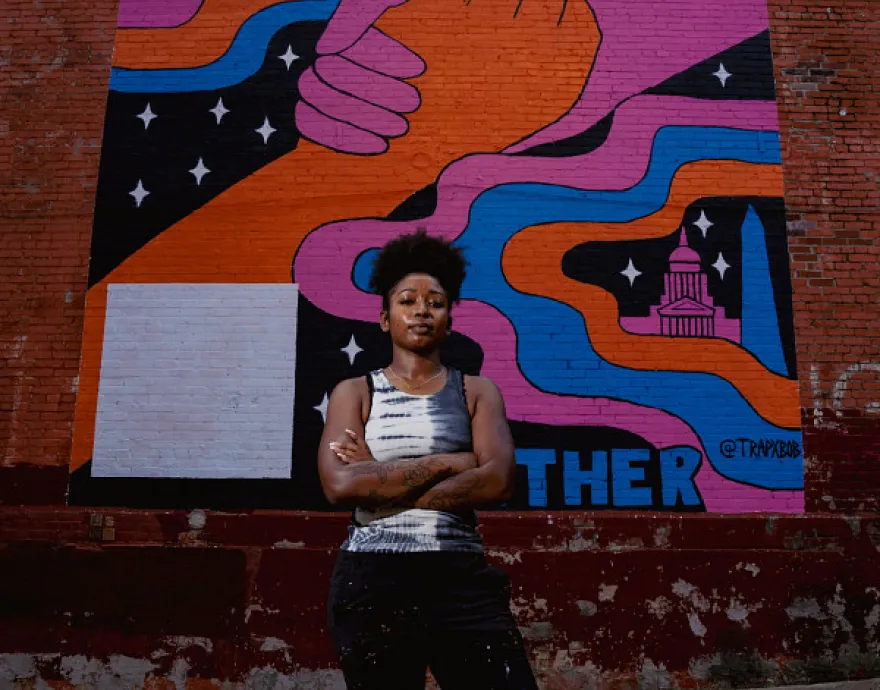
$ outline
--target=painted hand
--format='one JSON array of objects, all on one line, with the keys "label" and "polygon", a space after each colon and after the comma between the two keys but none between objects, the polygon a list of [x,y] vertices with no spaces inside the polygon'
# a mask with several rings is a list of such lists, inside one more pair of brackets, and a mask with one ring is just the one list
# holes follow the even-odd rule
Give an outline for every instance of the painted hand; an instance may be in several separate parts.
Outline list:
[{"label": "painted hand", "polygon": [[348,153],[367,155],[381,154],[388,149],[388,139],[403,136],[410,126],[403,115],[417,110],[421,103],[417,89],[403,80],[421,75],[425,69],[425,62],[402,44],[372,26],[387,8],[403,4],[409,0],[342,0],[317,45],[318,58],[315,64],[302,74],[299,81],[300,101],[296,108],[297,127],[306,138],[332,149]]}]

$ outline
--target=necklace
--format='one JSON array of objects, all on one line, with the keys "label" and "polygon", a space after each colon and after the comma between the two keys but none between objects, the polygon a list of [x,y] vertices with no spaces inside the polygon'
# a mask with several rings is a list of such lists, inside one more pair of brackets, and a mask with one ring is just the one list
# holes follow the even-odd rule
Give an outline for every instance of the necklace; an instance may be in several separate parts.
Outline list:
[{"label": "necklace", "polygon": [[418,390],[437,378],[447,370],[442,365],[436,374],[417,385],[415,385],[408,379],[400,375],[389,365],[387,369],[395,378],[406,383],[411,390]]}]

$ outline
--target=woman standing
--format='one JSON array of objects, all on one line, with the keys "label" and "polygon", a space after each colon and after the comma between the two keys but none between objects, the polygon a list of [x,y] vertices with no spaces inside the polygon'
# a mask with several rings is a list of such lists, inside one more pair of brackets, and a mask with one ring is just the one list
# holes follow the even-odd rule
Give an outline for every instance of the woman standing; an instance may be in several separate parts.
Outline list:
[{"label": "woman standing", "polygon": [[393,352],[391,364],[364,377],[342,381],[331,394],[318,461],[323,490],[333,504],[355,508],[348,539],[343,543],[331,582],[328,620],[349,690],[422,690],[428,666],[444,690],[533,690],[537,687],[509,608],[510,585],[504,572],[487,565],[473,508],[507,500],[514,489],[514,448],[500,392],[489,379],[467,376],[440,363],[439,349],[451,326],[450,308],[459,298],[466,263],[460,250],[421,231],[389,241],[376,258],[370,288],[382,295],[381,328],[391,336]]}]

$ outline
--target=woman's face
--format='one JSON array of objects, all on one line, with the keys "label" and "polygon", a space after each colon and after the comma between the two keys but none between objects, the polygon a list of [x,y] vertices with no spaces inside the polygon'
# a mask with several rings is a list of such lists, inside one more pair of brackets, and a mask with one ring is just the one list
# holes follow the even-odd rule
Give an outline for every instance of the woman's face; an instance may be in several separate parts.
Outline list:
[{"label": "woman's face", "polygon": [[422,353],[429,352],[438,348],[448,332],[451,319],[449,313],[449,301],[444,290],[436,278],[427,274],[413,273],[406,276],[393,288],[389,296],[389,309],[380,314],[380,324],[383,331],[390,332],[393,344],[405,349]]}]

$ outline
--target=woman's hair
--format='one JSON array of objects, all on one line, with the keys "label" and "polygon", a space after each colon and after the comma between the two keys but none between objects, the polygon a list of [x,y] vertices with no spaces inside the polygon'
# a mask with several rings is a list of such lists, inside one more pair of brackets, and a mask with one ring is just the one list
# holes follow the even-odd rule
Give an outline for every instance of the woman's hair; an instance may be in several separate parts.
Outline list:
[{"label": "woman's hair", "polygon": [[369,286],[372,291],[382,295],[383,310],[388,311],[390,292],[407,274],[422,273],[435,277],[445,291],[451,305],[459,300],[461,287],[465,277],[467,262],[461,249],[442,239],[429,236],[424,228],[420,228],[416,232],[399,236],[386,243],[375,258]]}]

